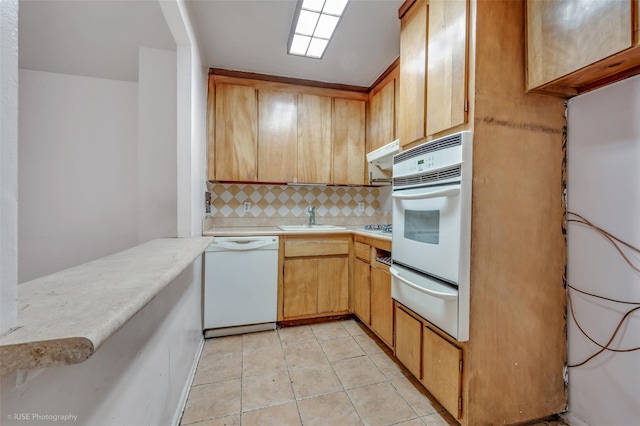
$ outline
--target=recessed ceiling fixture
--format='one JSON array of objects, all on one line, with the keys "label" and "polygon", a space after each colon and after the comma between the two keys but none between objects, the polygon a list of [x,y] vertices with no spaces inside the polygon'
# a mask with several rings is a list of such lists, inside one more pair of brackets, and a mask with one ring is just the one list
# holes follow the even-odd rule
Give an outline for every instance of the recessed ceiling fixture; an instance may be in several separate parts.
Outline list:
[{"label": "recessed ceiling fixture", "polygon": [[288,53],[293,55],[304,56],[314,58],[322,58],[324,52],[346,6],[349,0],[298,0],[295,17],[292,26],[288,44]]}]

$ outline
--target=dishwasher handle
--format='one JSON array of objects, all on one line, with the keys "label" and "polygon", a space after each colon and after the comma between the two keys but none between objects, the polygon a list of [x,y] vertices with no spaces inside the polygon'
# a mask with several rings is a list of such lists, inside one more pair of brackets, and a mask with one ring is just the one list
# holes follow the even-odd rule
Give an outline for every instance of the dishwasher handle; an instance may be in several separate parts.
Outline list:
[{"label": "dishwasher handle", "polygon": [[234,251],[245,251],[261,249],[269,249],[267,248],[277,249],[278,245],[278,237],[261,237],[257,238],[253,237],[239,237],[237,238],[226,238],[214,239],[210,249],[216,250],[216,248]]}]

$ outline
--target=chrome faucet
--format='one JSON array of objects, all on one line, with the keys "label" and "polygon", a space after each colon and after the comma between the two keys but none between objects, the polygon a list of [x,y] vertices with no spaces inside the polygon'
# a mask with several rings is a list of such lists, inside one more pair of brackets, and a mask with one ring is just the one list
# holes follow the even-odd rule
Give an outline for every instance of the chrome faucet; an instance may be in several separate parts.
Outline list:
[{"label": "chrome faucet", "polygon": [[309,212],[309,226],[315,225],[315,208],[314,206],[310,206],[307,209],[308,214]]}]

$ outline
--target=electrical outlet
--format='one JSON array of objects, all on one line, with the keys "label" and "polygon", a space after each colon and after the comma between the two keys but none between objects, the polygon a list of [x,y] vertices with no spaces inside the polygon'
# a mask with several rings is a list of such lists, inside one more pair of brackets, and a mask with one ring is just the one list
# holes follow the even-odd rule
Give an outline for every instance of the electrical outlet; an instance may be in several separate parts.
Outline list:
[{"label": "electrical outlet", "polygon": [[251,203],[249,202],[244,202],[243,205],[243,211],[246,212],[250,212],[251,208]]},{"label": "electrical outlet", "polygon": [[364,202],[358,202],[358,212],[364,212],[365,208],[364,206]]}]

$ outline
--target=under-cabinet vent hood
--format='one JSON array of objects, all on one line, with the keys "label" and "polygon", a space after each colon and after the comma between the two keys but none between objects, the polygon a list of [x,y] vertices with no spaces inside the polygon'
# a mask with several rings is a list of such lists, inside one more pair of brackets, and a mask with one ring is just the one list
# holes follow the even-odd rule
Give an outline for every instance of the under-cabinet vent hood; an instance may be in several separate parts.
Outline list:
[{"label": "under-cabinet vent hood", "polygon": [[391,182],[391,175],[393,163],[393,156],[399,152],[399,139],[398,139],[367,154],[367,159],[369,167],[369,185],[389,185]]}]

